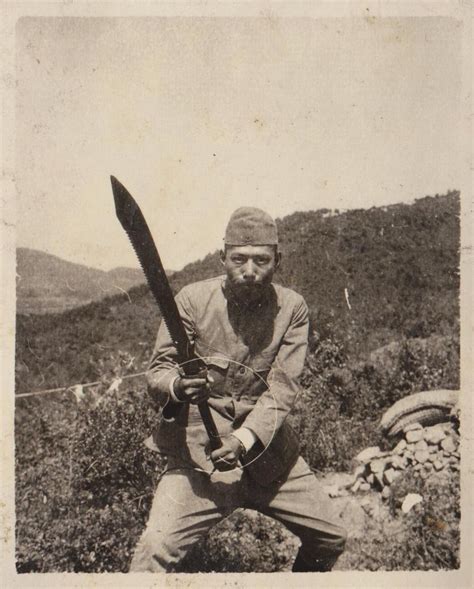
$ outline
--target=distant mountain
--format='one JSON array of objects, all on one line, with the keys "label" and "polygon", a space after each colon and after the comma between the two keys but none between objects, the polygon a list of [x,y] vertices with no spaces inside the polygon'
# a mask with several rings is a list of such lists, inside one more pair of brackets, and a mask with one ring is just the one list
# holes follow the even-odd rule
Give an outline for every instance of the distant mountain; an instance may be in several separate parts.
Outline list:
[{"label": "distant mountain", "polygon": [[56,256],[37,250],[26,248],[17,248],[17,312],[22,313],[46,313],[59,312],[86,304],[121,291],[127,291],[132,287],[144,282],[143,272],[139,269],[120,267],[107,272],[87,266],[66,261]]},{"label": "distant mountain", "polygon": [[[460,192],[452,191],[446,195],[422,198],[413,203],[342,212],[324,210],[295,213],[277,221],[284,264],[275,279],[301,293],[309,305],[312,324],[312,346],[319,338],[342,342],[350,357],[355,360],[392,341],[438,335],[457,338],[459,333],[459,300]],[[160,315],[146,284],[129,291],[59,315],[29,316],[19,315],[17,319],[17,391],[98,379],[117,362],[119,351],[134,357],[134,369],[142,370],[152,350]],[[185,284],[223,273],[216,251],[172,275],[171,284],[176,292]],[[63,280],[62,288],[67,290],[78,283]]]}]

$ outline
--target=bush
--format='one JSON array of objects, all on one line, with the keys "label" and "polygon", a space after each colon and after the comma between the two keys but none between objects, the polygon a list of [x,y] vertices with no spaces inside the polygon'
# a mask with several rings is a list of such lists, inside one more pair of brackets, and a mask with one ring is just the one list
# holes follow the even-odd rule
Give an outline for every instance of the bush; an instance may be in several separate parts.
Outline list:
[{"label": "bush", "polygon": [[[453,471],[426,479],[416,478],[412,472],[406,471],[405,475],[393,484],[390,502],[390,514],[382,519],[368,518],[366,531],[362,537],[357,539],[357,547],[346,552],[342,558],[341,568],[363,570],[424,570],[458,569],[460,565],[459,553],[460,541],[460,496],[459,473]],[[403,499],[408,493],[419,493],[423,498],[422,503],[415,505],[407,515],[400,510]]]},{"label": "bush", "polygon": [[290,420],[299,435],[303,455],[313,469],[318,470],[334,469],[341,471],[350,470],[352,457],[365,447],[384,443],[377,428],[383,412],[399,399],[414,392],[439,388],[457,389],[459,385],[459,342],[451,337],[432,336],[428,338],[395,342],[374,352],[368,360],[356,362],[349,361],[342,343],[332,338],[323,339],[316,343],[309,357],[302,381],[303,389]]},{"label": "bush", "polygon": [[159,458],[143,446],[143,439],[150,431],[156,415],[150,408],[144,393],[120,393],[99,397],[91,393],[78,403],[68,398],[31,404],[19,403],[17,410],[17,482],[16,495],[17,517],[17,571],[22,572],[40,571],[44,572],[63,571],[84,572],[127,571],[132,549],[144,525],[162,464]]},{"label": "bush", "polygon": [[[16,446],[17,568],[19,572],[39,571],[44,572],[67,571],[81,572],[127,571],[132,551],[145,524],[156,484],[163,467],[161,458],[144,447],[143,440],[152,430],[156,415],[149,405],[145,392],[106,391],[103,385],[76,400],[70,394],[48,399],[18,399],[16,415]],[[310,356],[303,378],[303,389],[291,420],[299,435],[302,453],[314,470],[349,470],[353,456],[362,448],[379,443],[378,423],[382,413],[395,400],[428,383],[437,387],[453,385],[458,361],[456,345],[449,339],[434,339],[399,344],[391,349],[393,366],[385,360],[387,352],[382,349],[381,358],[355,364],[348,362],[343,345],[334,339],[328,338],[317,343]],[[266,571],[288,568],[294,555],[294,541],[280,525],[258,514],[238,512],[210,532],[182,565],[189,570]],[[384,553],[385,567],[399,566],[393,554]],[[421,564],[404,553],[406,568],[420,568]],[[448,564],[453,562],[447,546],[438,553]],[[429,533],[431,543],[441,542],[432,531],[423,531],[425,541]],[[434,504],[441,502],[434,489],[430,489]],[[413,521],[411,535],[422,534]]]}]

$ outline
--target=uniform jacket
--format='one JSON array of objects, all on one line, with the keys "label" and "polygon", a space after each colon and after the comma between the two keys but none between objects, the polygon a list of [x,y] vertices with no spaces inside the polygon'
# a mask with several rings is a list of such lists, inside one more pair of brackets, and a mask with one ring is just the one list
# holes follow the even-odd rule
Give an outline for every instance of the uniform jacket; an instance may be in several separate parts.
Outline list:
[{"label": "uniform jacket", "polygon": [[[308,310],[304,299],[294,291],[276,284],[271,285],[264,300],[252,306],[246,306],[237,303],[227,289],[225,275],[185,286],[175,298],[188,335],[198,356],[204,359],[214,380],[208,402],[222,437],[244,425],[256,434],[258,440],[245,457],[249,473],[261,484],[266,485],[280,477],[293,465],[298,455],[298,441],[286,419],[293,406],[299,390],[298,380],[302,370],[307,349],[308,331]],[[156,450],[168,456],[169,468],[186,466],[211,471],[213,465],[207,458],[207,435],[195,405],[173,403],[168,389],[177,372],[176,351],[162,321],[147,376],[150,394],[161,409],[159,424],[152,437]]]}]

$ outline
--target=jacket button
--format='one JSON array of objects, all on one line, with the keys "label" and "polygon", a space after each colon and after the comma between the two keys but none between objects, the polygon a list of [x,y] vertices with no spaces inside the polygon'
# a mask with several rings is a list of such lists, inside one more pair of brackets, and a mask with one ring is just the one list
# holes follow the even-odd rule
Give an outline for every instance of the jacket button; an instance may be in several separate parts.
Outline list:
[{"label": "jacket button", "polygon": [[241,374],[243,374],[247,371],[246,370],[244,366],[241,366],[239,370],[240,375]]}]

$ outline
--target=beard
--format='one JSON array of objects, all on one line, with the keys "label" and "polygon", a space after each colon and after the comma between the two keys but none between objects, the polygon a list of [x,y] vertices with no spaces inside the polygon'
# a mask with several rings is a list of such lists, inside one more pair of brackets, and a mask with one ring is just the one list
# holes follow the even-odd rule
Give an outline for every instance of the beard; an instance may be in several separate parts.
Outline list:
[{"label": "beard", "polygon": [[270,285],[263,283],[233,283],[230,287],[235,298],[238,302],[246,305],[259,303],[261,301],[266,297]]}]

